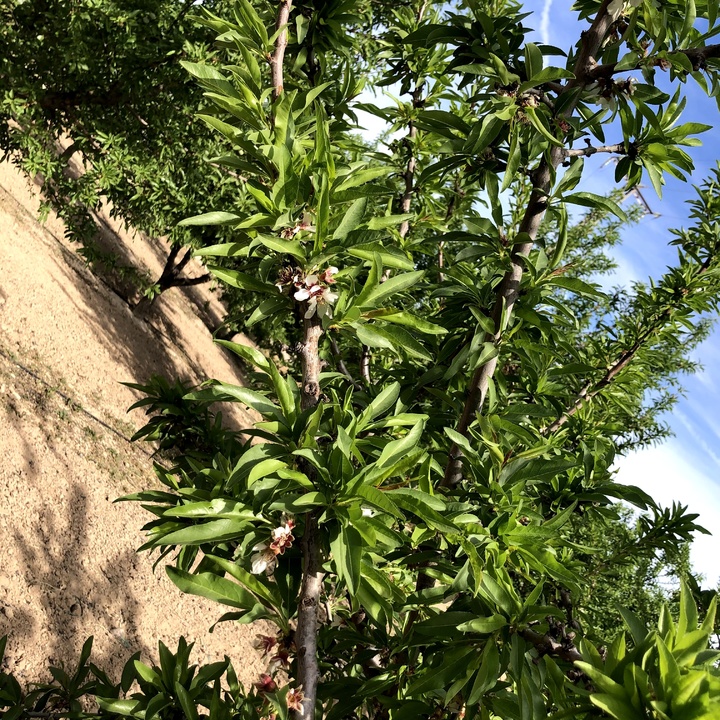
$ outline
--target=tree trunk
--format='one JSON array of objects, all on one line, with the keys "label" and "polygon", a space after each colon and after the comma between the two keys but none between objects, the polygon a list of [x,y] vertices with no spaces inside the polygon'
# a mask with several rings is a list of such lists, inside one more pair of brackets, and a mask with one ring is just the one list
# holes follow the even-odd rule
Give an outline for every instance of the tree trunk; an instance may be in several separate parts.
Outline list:
[{"label": "tree trunk", "polygon": [[[298,665],[297,686],[302,686],[303,697],[303,712],[292,711],[293,720],[311,720],[314,716],[319,678],[317,647],[318,615],[324,575],[322,571],[321,549],[316,514],[310,511],[305,518],[305,528],[301,543],[303,559],[303,572],[298,611],[298,622],[295,638]],[[321,366],[319,354],[319,341],[323,333],[321,318],[316,315],[303,320],[304,336],[301,348],[302,368],[301,406],[303,410],[315,407],[320,401],[319,377]],[[312,473],[308,468],[308,475],[312,477]]]}]

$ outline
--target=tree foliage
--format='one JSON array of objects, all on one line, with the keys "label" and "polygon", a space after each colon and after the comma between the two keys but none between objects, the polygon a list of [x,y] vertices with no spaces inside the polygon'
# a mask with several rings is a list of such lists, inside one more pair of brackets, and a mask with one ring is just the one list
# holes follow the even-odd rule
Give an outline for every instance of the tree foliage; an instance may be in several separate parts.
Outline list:
[{"label": "tree foliage", "polygon": [[[714,718],[718,710],[720,683],[709,639],[714,629],[715,599],[683,587],[674,620],[666,607],[653,630],[627,607],[619,609],[627,628],[610,638],[588,595],[588,572],[595,584],[614,583],[621,554],[604,560],[592,546],[623,513],[618,499],[647,512],[614,551],[649,560],[703,531],[681,506],[663,510],[643,491],[614,481],[616,453],[662,437],[658,413],[670,405],[680,373],[692,369],[687,352],[703,337],[718,301],[718,172],[701,185],[691,209],[692,226],[673,235],[678,261],[659,280],[610,298],[592,280],[603,266],[600,243],[568,228],[569,205],[597,212],[627,216],[614,199],[580,191],[585,157],[600,152],[618,155],[617,179],[631,188],[646,176],[660,193],[665,175],[687,178],[693,165],[685,150],[708,126],[682,122],[686,81],[718,95],[717,3],[588,0],[576,4],[583,27],[575,46],[561,50],[528,42],[522,7],[512,2],[411,3],[391,10],[377,43],[362,43],[370,23],[354,0],[269,4],[239,0],[227,17],[202,6],[196,20],[217,35],[218,62],[183,63],[206,95],[201,119],[224,139],[225,151],[214,163],[243,174],[242,192],[229,199],[209,193],[204,211],[180,225],[221,227],[228,235],[198,251],[219,279],[258,298],[247,322],[279,320],[295,353],[286,368],[256,348],[220,341],[255,370],[248,388],[212,380],[165,405],[159,398],[180,393],[170,385],[152,387],[148,404],[162,412],[142,434],[182,440],[181,455],[155,469],[163,486],[125,498],[143,503],[153,513],[144,547],[170,559],[166,572],[180,590],[215,600],[228,608],[220,621],[275,623],[277,636],[260,638],[273,670],[247,692],[240,691],[227,663],[190,672],[184,643],[174,657],[161,648],[161,667],[131,663],[124,679],[138,679],[139,694],[95,677],[100,716],[169,717],[392,718]],[[383,118],[402,135],[388,148],[370,147],[355,132],[357,107]],[[241,402],[256,413],[259,421],[233,438],[208,413],[212,402]],[[399,89],[400,97],[390,109],[356,101],[365,79]],[[2,695],[16,718],[47,697],[23,697],[9,678]],[[673,95],[656,87],[657,72],[666,73]]]}]

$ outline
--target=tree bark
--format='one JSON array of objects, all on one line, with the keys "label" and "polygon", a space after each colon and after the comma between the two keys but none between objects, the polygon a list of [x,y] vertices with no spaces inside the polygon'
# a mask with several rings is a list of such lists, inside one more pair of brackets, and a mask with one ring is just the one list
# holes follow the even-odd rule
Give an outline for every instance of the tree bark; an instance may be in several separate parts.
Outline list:
[{"label": "tree bark", "polygon": [[303,577],[299,601],[297,629],[295,635],[295,643],[297,650],[298,674],[297,681],[303,692],[303,713],[293,711],[296,720],[311,720],[314,716],[319,678],[319,669],[317,652],[318,613],[324,576],[322,570],[321,552],[317,522],[317,518],[314,513],[307,513],[304,532],[301,542],[303,557]]},{"label": "tree bark", "polygon": [[[282,93],[284,80],[283,67],[285,52],[287,45],[287,30],[283,29],[278,35],[275,42],[275,48],[270,60],[271,71],[273,90],[273,99],[277,100]],[[287,25],[292,5],[292,0],[281,0],[276,23],[276,31]]]},{"label": "tree bark", "polygon": [[[303,574],[298,607],[298,622],[295,637],[298,665],[297,686],[303,688],[303,712],[293,711],[293,720],[312,720],[316,703],[319,674],[317,647],[318,613],[324,576],[322,565],[320,540],[316,514],[310,512],[305,517],[305,527],[301,543],[303,559]],[[319,377],[321,366],[319,354],[319,341],[323,333],[321,318],[316,315],[303,320],[304,337],[301,347],[302,373],[301,406],[303,410],[315,407],[320,401]]]}]

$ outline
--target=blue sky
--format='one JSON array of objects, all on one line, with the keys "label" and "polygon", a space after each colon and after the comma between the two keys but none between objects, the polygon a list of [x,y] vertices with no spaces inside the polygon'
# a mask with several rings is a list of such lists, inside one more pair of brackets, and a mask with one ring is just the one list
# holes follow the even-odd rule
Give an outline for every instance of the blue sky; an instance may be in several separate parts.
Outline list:
[{"label": "blue sky", "polygon": [[[693,545],[692,560],[696,570],[705,576],[707,585],[715,586],[720,578],[720,377],[720,329],[716,329],[708,340],[696,350],[693,357],[704,365],[704,370],[696,375],[685,378],[686,395],[666,418],[676,436],[661,446],[645,449],[618,462],[618,476],[621,481],[639,485],[664,506],[678,500],[700,515],[700,523],[718,536],[699,536]],[[703,147],[687,149],[696,164],[691,182],[685,183],[667,177],[662,199],[658,198],[651,186],[642,190],[652,209],[659,217],[646,216],[639,225],[626,231],[622,245],[614,252],[618,267],[609,284],[622,284],[659,276],[675,259],[675,250],[667,245],[670,227],[688,226],[686,201],[695,195],[693,187],[707,177],[720,157],[720,131],[714,129],[702,135]],[[527,10],[534,13],[524,23],[536,30],[536,39],[564,49],[577,38],[582,27],[571,9],[572,0],[533,0],[525,3]],[[714,100],[708,98],[698,86],[691,81],[686,84],[688,103],[682,122],[691,121],[720,124],[720,114]],[[608,156],[593,158],[586,165],[583,189],[604,194],[614,187],[614,167],[610,164],[602,167]],[[608,132],[607,143],[620,141]]]},{"label": "blue sky", "polygon": [[[718,536],[698,536],[691,551],[693,566],[706,578],[705,585],[715,587],[720,579],[720,376],[720,329],[716,329],[712,335],[695,353],[693,357],[704,365],[704,371],[684,379],[686,394],[666,420],[676,435],[661,446],[645,449],[620,460],[618,464],[618,480],[641,487],[665,507],[678,501],[700,515],[700,523]],[[614,275],[603,282],[603,286],[623,285],[660,276],[676,257],[675,250],[668,246],[669,228],[688,226],[686,201],[695,195],[693,184],[700,184],[720,158],[720,128],[701,135],[703,147],[688,149],[696,168],[690,183],[684,183],[668,177],[661,200],[651,187],[643,188],[643,194],[657,217],[647,216],[636,226],[627,230],[622,244],[613,252],[619,267]],[[569,50],[586,24],[580,24],[571,8],[573,0],[531,0],[525,3],[526,10],[534,14],[523,22],[535,31],[529,39]],[[714,100],[708,99],[692,80],[686,86],[688,105],[681,122],[694,121],[720,125],[720,113]],[[598,156],[588,159],[580,189],[605,194],[615,187],[613,165],[605,163],[609,156]],[[369,135],[376,137],[383,129],[383,122],[365,113],[358,114]],[[360,100],[384,105],[390,103],[365,92]],[[607,132],[607,143],[613,143],[622,140]]]}]

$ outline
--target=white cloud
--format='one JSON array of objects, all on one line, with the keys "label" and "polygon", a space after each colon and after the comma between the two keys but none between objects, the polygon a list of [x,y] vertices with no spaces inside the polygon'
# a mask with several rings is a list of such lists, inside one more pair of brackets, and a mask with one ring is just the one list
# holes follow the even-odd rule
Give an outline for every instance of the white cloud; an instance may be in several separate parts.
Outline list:
[{"label": "white cloud", "polygon": [[550,44],[550,16],[553,0],[545,0],[542,8],[540,22],[539,31],[543,44]]},{"label": "white cloud", "polygon": [[[698,523],[713,533],[720,527],[720,485],[704,473],[696,469],[686,457],[680,444],[674,440],[659,447],[648,448],[621,459],[618,468],[617,481],[637,485],[650,495],[663,507],[671,506],[674,501],[687,506],[688,511],[699,514]],[[694,569],[705,577],[704,587],[714,587],[720,577],[720,540],[717,536],[697,535],[691,547],[691,559]]]},{"label": "white cloud", "polygon": [[703,453],[715,463],[720,469],[720,458],[713,448],[704,438],[704,428],[698,427],[698,419],[702,420],[703,418],[690,418],[682,412],[676,408],[673,412],[673,417],[677,418],[683,426],[689,433],[693,442],[697,444]]}]

